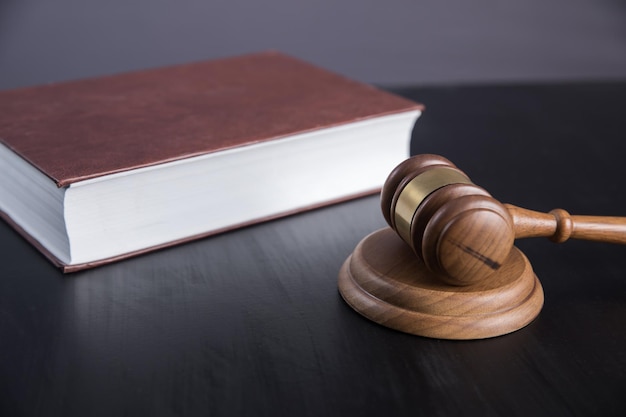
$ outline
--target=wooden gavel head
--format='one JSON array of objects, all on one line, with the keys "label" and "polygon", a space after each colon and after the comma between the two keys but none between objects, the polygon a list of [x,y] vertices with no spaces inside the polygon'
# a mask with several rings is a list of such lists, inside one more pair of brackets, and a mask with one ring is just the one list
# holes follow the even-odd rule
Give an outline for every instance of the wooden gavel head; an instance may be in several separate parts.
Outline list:
[{"label": "wooden gavel head", "polygon": [[392,171],[382,189],[381,200],[383,214],[391,228],[383,228],[364,237],[343,264],[338,277],[339,292],[349,305],[364,316],[387,327],[422,336],[453,339],[468,339],[498,336],[517,330],[528,324],[539,314],[544,300],[542,287],[525,255],[513,245],[515,238],[547,237],[556,242],[563,242],[571,238],[626,244],[626,218],[579,215],[572,216],[563,209],[554,209],[546,214],[498,202],[484,189],[472,183],[468,176],[445,158],[434,155],[417,155],[403,162]]},{"label": "wooden gavel head", "polygon": [[485,279],[498,270],[507,258],[513,246],[515,235],[513,220],[506,207],[495,199],[484,189],[472,183],[468,177],[447,159],[440,156],[426,154],[407,159],[393,170],[384,184],[381,195],[381,203],[383,214],[387,222],[424,262],[426,266],[448,284],[457,285],[469,285]]}]

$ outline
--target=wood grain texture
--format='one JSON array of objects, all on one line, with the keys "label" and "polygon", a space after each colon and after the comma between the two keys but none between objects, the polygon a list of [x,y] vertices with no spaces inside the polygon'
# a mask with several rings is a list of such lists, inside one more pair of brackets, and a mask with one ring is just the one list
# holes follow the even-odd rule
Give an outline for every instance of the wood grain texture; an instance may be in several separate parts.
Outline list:
[{"label": "wood grain texture", "polygon": [[[376,195],[224,234],[65,277],[8,226],[0,221],[0,415],[68,417],[101,416],[282,416],[434,416],[526,417],[531,416],[625,416],[626,344],[626,259],[624,246],[570,240],[566,245],[556,245],[546,239],[524,239],[517,243],[532,265],[545,291],[545,304],[539,317],[527,326],[506,336],[470,341],[455,341],[418,337],[390,329],[358,316],[342,299],[337,290],[337,272],[362,237],[385,226]],[[626,198],[622,185],[605,179],[626,177],[623,104],[626,100],[626,83],[410,88],[395,91],[428,105],[414,132],[413,153],[444,154],[499,200],[546,211],[558,205],[577,213],[625,214]]]},{"label": "wood grain texture", "polygon": [[514,249],[498,271],[488,279],[473,285],[461,287],[446,284],[423,263],[396,234],[392,229],[385,228],[369,235],[360,242],[341,268],[338,281],[339,289],[343,297],[357,312],[382,325],[416,335],[447,339],[477,339],[498,336],[518,330],[531,322],[539,313],[543,304],[543,291],[526,257],[519,250]]},{"label": "wood grain texture", "polygon": [[426,268],[434,273],[442,280],[451,285],[469,285],[488,279],[506,260],[513,245],[514,236],[513,223],[507,209],[483,189],[472,183],[468,177],[448,160],[440,156],[428,154],[422,154],[411,157],[397,166],[389,176],[381,191],[381,206],[387,222],[424,262]]},{"label": "wood grain texture", "polygon": [[541,213],[507,204],[506,206],[514,222],[516,238],[535,237],[547,237],[558,243],[564,242],[570,238],[618,244],[626,244],[626,217],[571,215],[563,209],[555,209],[547,213]]},{"label": "wood grain texture", "polygon": [[549,237],[553,242],[561,243],[571,238],[611,243],[626,244],[626,217],[572,216],[564,209],[554,209],[547,214],[501,203],[495,199],[484,189],[472,183],[469,177],[448,160],[438,155],[420,154],[409,158],[401,163],[392,171],[384,185],[381,194],[381,208],[386,221],[424,263],[426,268],[450,285],[471,285],[488,279],[499,270],[512,248],[514,239],[528,237]]}]

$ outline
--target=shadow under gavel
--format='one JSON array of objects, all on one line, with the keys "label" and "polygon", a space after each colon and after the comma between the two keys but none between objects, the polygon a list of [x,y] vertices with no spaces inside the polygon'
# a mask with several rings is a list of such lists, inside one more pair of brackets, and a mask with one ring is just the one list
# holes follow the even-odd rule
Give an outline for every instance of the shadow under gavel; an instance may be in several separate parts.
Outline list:
[{"label": "shadow under gavel", "polygon": [[453,339],[471,339],[497,336],[523,328],[538,315],[543,305],[543,290],[527,258],[513,245],[516,238],[547,237],[558,243],[573,238],[624,244],[626,240],[626,217],[572,216],[564,210],[556,209],[545,214],[498,202],[484,189],[472,183],[469,177],[448,160],[440,156],[424,154],[407,159],[391,172],[381,191],[381,206],[385,219],[392,229],[382,229],[365,237],[346,261],[339,274],[339,290],[345,301],[358,312],[377,323],[402,331],[423,336]]}]

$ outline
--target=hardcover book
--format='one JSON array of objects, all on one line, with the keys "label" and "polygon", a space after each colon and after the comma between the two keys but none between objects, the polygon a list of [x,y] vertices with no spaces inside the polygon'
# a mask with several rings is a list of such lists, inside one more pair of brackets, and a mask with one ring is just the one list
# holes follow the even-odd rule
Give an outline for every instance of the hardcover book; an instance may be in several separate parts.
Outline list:
[{"label": "hardcover book", "polygon": [[266,52],[230,58],[0,92],[0,215],[64,272],[71,272],[278,217],[377,192],[391,169],[408,155],[411,130],[423,106],[277,52]]}]

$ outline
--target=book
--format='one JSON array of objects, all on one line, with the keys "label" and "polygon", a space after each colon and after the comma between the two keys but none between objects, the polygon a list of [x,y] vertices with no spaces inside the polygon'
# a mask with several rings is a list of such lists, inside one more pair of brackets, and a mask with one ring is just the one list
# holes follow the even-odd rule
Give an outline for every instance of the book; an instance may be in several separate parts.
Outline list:
[{"label": "book", "polygon": [[294,213],[378,192],[390,170],[408,156],[412,127],[422,111],[422,105],[277,52],[270,51],[222,59],[18,89],[0,92],[0,215],[65,273],[76,271]]}]

